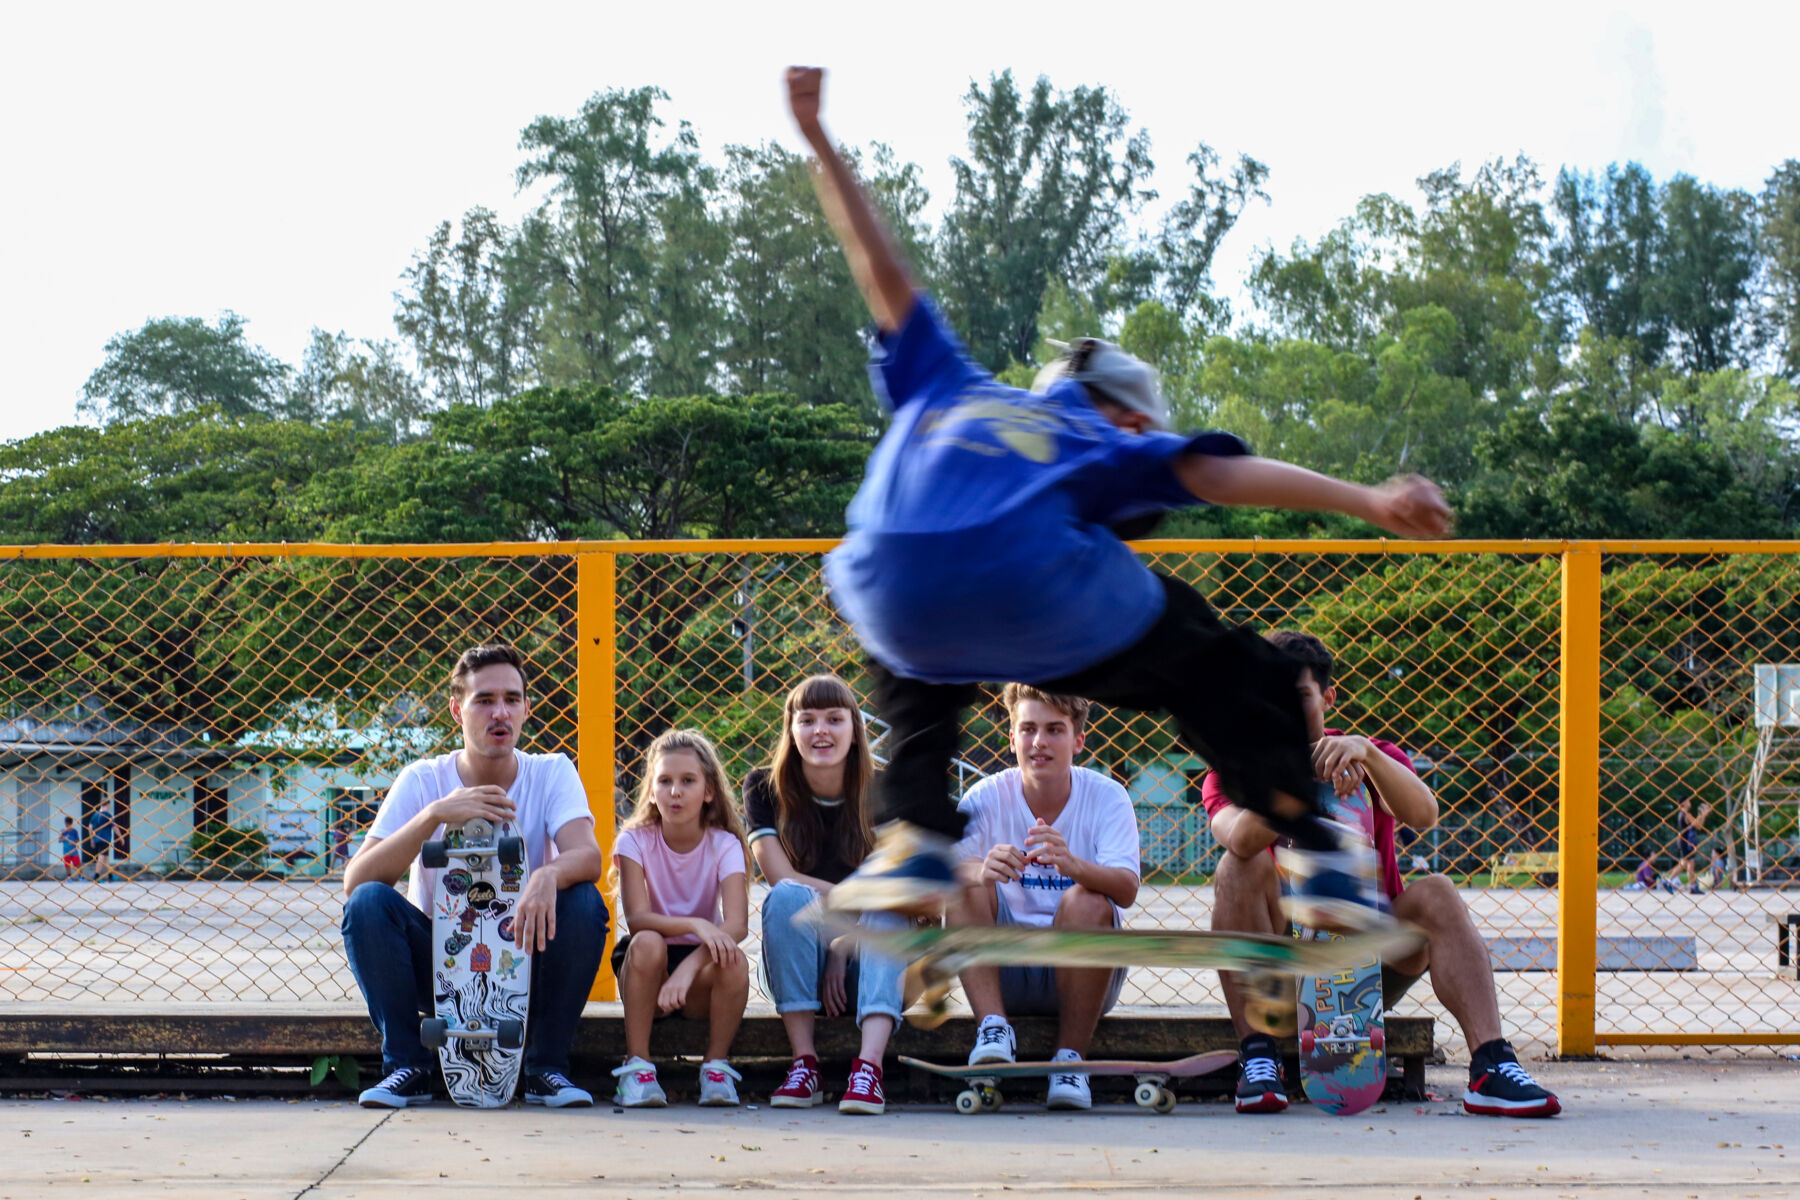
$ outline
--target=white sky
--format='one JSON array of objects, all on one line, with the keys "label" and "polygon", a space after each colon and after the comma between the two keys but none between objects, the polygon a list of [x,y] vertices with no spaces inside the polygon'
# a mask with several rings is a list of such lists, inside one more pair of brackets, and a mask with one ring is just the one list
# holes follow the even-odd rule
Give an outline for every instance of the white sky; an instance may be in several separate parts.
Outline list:
[{"label": "white sky", "polygon": [[0,352],[0,440],[67,423],[108,338],[159,316],[244,315],[251,341],[296,364],[314,325],[360,337],[394,337],[392,291],[435,225],[481,203],[514,220],[525,203],[512,192],[518,131],[537,114],[571,114],[597,89],[657,84],[672,96],[666,114],[691,121],[711,162],[726,144],[777,138],[798,150],[782,102],[780,71],[791,60],[827,65],[827,125],[845,142],[885,141],[924,169],[936,205],[949,196],[948,157],[964,150],[962,96],[970,82],[1010,66],[1025,82],[1046,73],[1055,85],[1106,84],[1151,136],[1164,199],[1186,192],[1186,154],[1203,139],[1230,161],[1242,150],[1269,164],[1272,207],[1253,209],[1227,243],[1214,272],[1222,287],[1237,287],[1256,247],[1318,237],[1373,191],[1416,196],[1412,181],[1432,168],[1525,152],[1546,170],[1638,159],[1659,179],[1682,170],[1711,183],[1757,190],[1778,161],[1800,155],[1800,108],[1791,83],[1800,7],[1789,3],[1477,4],[986,3],[918,0],[889,7],[840,3],[395,3],[215,4],[157,0],[140,4],[12,4],[0,21]]}]

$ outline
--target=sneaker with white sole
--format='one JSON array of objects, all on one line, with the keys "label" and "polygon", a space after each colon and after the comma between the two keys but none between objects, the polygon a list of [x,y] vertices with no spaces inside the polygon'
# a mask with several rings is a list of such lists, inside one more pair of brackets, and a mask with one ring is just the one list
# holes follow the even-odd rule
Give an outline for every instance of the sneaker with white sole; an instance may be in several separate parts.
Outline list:
[{"label": "sneaker with white sole", "polygon": [[1291,885],[1292,893],[1281,900],[1285,915],[1303,928],[1355,933],[1393,926],[1394,920],[1378,889],[1379,865],[1375,852],[1360,830],[1331,821],[1323,821],[1337,833],[1338,849],[1325,851],[1286,846],[1277,848],[1277,858]]},{"label": "sneaker with white sole", "polygon": [[625,1108],[666,1107],[667,1097],[659,1082],[655,1065],[640,1057],[634,1056],[612,1072],[617,1081],[613,1103]]},{"label": "sneaker with white sole", "polygon": [[724,1059],[714,1059],[702,1063],[699,1073],[700,1091],[698,1103],[702,1106],[715,1107],[737,1106],[740,1102],[734,1081],[741,1080],[741,1075]]},{"label": "sneaker with white sole", "polygon": [[833,887],[824,902],[830,910],[848,912],[883,910],[923,916],[937,916],[961,898],[955,867],[954,840],[904,821],[892,821],[880,826],[875,846],[855,871]]},{"label": "sneaker with white sole", "polygon": [[[1088,1075],[1084,1072],[1070,1072],[1050,1075],[1046,1097],[1046,1108],[1053,1110],[1086,1110],[1092,1107],[1091,1089]],[[1083,1057],[1072,1050],[1064,1048],[1057,1051],[1051,1062],[1081,1062]]]},{"label": "sneaker with white sole", "polygon": [[817,1058],[811,1054],[794,1059],[784,1083],[771,1094],[770,1107],[797,1108],[808,1108],[822,1103],[824,1099]]},{"label": "sneaker with white sole", "polygon": [[992,1063],[1012,1063],[1016,1061],[1016,1038],[1012,1026],[1003,1017],[991,1015],[983,1019],[978,1029],[976,1041],[968,1057],[968,1065],[975,1066]]},{"label": "sneaker with white sole", "polygon": [[858,1058],[852,1061],[848,1085],[839,1103],[839,1113],[878,1115],[885,1112],[885,1099],[882,1070],[878,1064]]},{"label": "sneaker with white sole", "polygon": [[376,1085],[361,1092],[358,1101],[365,1108],[402,1108],[432,1103],[433,1085],[431,1070],[413,1067],[402,1067],[392,1072]]},{"label": "sneaker with white sole", "polygon": [[1285,1110],[1289,1104],[1283,1085],[1277,1045],[1273,1038],[1261,1035],[1252,1035],[1243,1040],[1240,1050],[1240,1073],[1235,1095],[1236,1111],[1240,1113],[1277,1113]]},{"label": "sneaker with white sole", "polygon": [[1537,1083],[1518,1062],[1510,1045],[1502,1038],[1479,1047],[1472,1055],[1470,1084],[1463,1098],[1465,1110],[1472,1114],[1517,1117],[1551,1117],[1561,1112],[1557,1097]]},{"label": "sneaker with white sole", "polygon": [[592,1106],[593,1100],[591,1093],[574,1085],[566,1075],[557,1071],[532,1072],[525,1077],[524,1098],[527,1105],[541,1105],[554,1108]]}]

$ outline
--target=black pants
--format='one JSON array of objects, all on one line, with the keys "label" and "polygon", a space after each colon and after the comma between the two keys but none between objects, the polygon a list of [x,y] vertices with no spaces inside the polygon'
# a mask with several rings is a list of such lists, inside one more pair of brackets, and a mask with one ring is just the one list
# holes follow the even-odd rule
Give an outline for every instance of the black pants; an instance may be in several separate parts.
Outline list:
[{"label": "black pants", "polygon": [[[1283,820],[1271,812],[1276,791],[1316,806],[1316,790],[1304,715],[1298,695],[1300,665],[1249,629],[1225,626],[1198,592],[1183,582],[1160,575],[1167,594],[1165,612],[1140,640],[1115,656],[1058,680],[1025,681],[1046,692],[1080,696],[1103,705],[1171,715],[1183,744],[1213,767],[1233,802],[1270,820],[1273,826],[1310,848],[1328,848],[1313,819]],[[904,820],[948,836],[960,837],[965,820],[950,801],[950,770],[959,746],[964,711],[979,700],[979,685],[931,683],[899,676],[871,658],[868,664],[875,708],[889,727],[886,768],[877,775],[876,810],[881,820]]]}]

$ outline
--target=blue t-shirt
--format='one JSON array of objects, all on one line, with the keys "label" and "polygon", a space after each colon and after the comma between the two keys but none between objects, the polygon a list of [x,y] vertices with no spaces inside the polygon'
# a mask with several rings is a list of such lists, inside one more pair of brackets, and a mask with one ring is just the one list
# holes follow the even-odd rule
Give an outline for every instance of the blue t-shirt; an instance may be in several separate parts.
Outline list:
[{"label": "blue t-shirt", "polygon": [[1002,385],[969,359],[932,304],[921,296],[900,331],[885,335],[873,371],[877,391],[894,411],[893,423],[873,454],[848,513],[849,535],[826,563],[834,600],[874,658],[901,675],[935,682],[1048,681],[1093,665],[1137,642],[1162,613],[1163,585],[1107,527],[1126,518],[1199,503],[1173,472],[1174,459],[1189,450],[1222,455],[1246,454],[1246,446],[1231,434],[1126,433],[1109,424],[1078,383],[1062,382],[1041,395]]}]

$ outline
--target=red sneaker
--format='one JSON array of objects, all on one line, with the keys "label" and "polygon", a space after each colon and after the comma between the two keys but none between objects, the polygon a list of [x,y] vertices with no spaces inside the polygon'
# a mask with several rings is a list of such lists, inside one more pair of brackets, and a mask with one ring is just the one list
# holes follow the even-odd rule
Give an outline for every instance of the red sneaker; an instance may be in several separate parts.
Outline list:
[{"label": "red sneaker", "polygon": [[885,1112],[885,1099],[882,1083],[882,1069],[878,1064],[857,1058],[852,1061],[848,1086],[839,1103],[839,1112],[878,1115]]},{"label": "red sneaker", "polygon": [[795,1058],[783,1085],[772,1093],[770,1103],[772,1107],[796,1108],[807,1108],[820,1104],[824,1100],[816,1056],[808,1055]]}]

